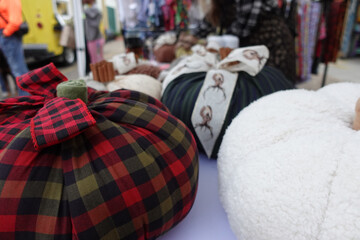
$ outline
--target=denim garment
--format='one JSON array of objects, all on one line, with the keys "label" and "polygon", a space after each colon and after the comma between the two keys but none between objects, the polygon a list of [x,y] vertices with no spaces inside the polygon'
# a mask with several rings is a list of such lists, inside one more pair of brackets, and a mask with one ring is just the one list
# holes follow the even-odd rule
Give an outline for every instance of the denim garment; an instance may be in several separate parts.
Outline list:
[{"label": "denim garment", "polygon": [[2,93],[8,92],[7,91],[7,89],[4,77],[3,76],[1,72],[0,74],[0,81],[1,89]]},{"label": "denim garment", "polygon": [[[24,54],[22,46],[22,39],[18,38],[13,35],[7,37],[2,34],[3,30],[2,28],[0,31],[0,46],[3,53],[7,60],[12,73],[15,77],[21,76],[29,71],[25,61]],[[19,96],[24,96],[29,95],[28,93],[18,88],[18,92]]]}]

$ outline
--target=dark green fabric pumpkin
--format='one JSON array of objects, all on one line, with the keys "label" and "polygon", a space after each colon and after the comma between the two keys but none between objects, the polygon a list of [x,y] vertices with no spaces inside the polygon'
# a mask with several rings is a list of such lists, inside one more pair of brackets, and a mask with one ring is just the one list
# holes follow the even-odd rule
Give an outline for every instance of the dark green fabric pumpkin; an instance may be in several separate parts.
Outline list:
[{"label": "dark green fabric pumpkin", "polygon": [[[266,66],[254,77],[250,76],[247,72],[239,72],[238,79],[223,126],[220,134],[215,144],[211,157],[216,158],[224,134],[227,127],[238,113],[252,102],[263,96],[270,94],[277,91],[290,89],[294,88],[293,84],[278,70],[270,66]],[[206,72],[199,72],[195,73],[190,73],[181,75],[168,84],[163,93],[162,101],[168,108],[172,114],[182,120],[189,128],[193,133],[198,144],[199,149],[203,150],[202,146],[196,134],[191,122],[191,117],[194,106],[199,93],[206,76]]]}]

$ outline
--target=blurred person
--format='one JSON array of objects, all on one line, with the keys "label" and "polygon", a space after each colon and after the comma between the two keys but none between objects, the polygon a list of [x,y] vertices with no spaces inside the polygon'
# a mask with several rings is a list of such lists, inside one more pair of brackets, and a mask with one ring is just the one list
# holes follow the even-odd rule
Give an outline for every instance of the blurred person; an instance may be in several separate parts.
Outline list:
[{"label": "blurred person", "polygon": [[0,76],[1,92],[0,99],[7,98],[9,95],[7,88],[7,87],[4,76],[3,76],[2,72],[0,72]]},{"label": "blurred person", "polygon": [[[23,22],[22,15],[22,8],[20,0],[0,0],[0,47],[7,61],[13,76],[16,78],[28,72],[29,71],[25,61],[23,48],[22,45],[22,38],[14,34],[20,27],[21,23]],[[18,95],[21,96],[29,95],[28,93],[18,88]]]},{"label": "blurred person", "polygon": [[104,59],[103,54],[103,48],[105,41],[101,33],[100,28],[100,24],[102,17],[102,15],[95,3],[95,0],[83,0],[84,7],[85,21],[85,35],[89,56],[90,54],[90,63],[96,63],[101,61]]},{"label": "blurred person", "polygon": [[268,47],[270,54],[267,64],[276,68],[283,72],[286,77],[292,82],[296,82],[295,45],[295,37],[287,25],[283,16],[281,16],[277,0],[211,0],[211,4],[210,9],[203,20],[196,29],[192,32],[195,36],[203,38],[218,28],[220,34],[231,34],[237,36],[240,41],[240,47],[244,47],[254,45],[264,45]]},{"label": "blurred person", "polygon": [[6,60],[0,48],[0,79],[1,93],[0,98],[7,98],[9,95],[7,81],[7,74],[9,70],[9,68]]},{"label": "blurred person", "polygon": [[6,75],[2,74],[4,73],[0,71],[0,78],[1,92],[0,99],[6,98],[10,95],[9,94],[7,87],[6,80]]}]

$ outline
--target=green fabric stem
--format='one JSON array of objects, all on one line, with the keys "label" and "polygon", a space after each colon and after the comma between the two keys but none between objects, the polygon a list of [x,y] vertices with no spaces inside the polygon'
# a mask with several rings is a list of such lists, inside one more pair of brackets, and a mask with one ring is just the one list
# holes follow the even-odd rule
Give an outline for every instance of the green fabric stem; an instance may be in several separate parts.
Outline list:
[{"label": "green fabric stem", "polygon": [[87,87],[85,81],[81,79],[77,80],[71,80],[64,82],[60,83],[56,88],[58,97],[63,97],[71,99],[80,99],[85,103],[87,103],[88,99],[87,92]]}]

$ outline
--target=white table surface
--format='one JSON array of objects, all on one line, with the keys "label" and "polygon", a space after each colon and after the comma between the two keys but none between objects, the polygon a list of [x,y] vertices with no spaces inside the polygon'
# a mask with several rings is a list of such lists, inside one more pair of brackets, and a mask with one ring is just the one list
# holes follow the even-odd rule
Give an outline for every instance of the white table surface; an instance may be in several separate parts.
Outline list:
[{"label": "white table surface", "polygon": [[189,213],[179,224],[159,238],[159,240],[236,240],[236,238],[232,231],[228,222],[226,214],[220,202],[218,192],[218,181],[217,162],[213,159],[209,159],[204,155],[200,153],[199,164],[199,179],[197,195],[193,206]]}]

